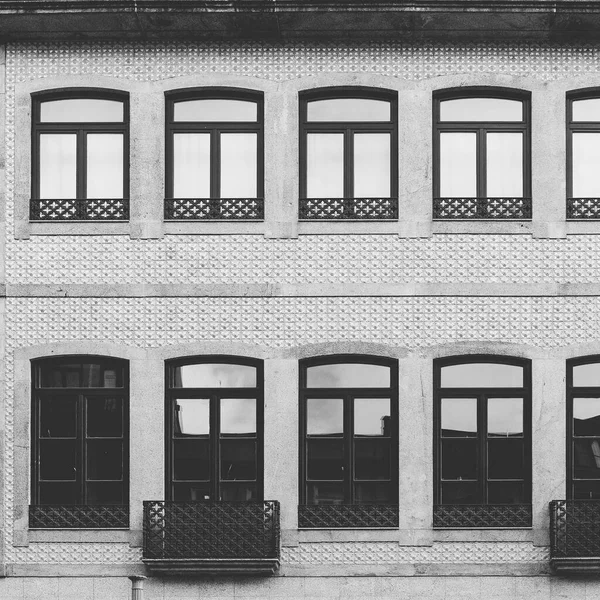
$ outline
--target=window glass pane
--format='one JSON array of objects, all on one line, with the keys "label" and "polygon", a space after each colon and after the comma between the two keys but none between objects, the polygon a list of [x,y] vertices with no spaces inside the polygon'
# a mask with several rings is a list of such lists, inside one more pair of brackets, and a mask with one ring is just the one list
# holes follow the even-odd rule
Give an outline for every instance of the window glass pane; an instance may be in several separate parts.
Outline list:
[{"label": "window glass pane", "polygon": [[477,363],[469,363],[445,366],[441,370],[441,387],[465,387],[470,388],[481,387],[485,388],[500,387],[523,387],[523,367],[517,365],[513,365],[496,363]]},{"label": "window glass pane", "polygon": [[477,402],[476,398],[443,398],[441,401],[441,432],[443,437],[476,437],[477,433]]},{"label": "window glass pane", "polygon": [[488,504],[520,504],[525,503],[524,484],[519,482],[488,482]]},{"label": "window glass pane", "polygon": [[579,387],[600,387],[600,362],[578,365],[573,367],[573,385]]},{"label": "window glass pane", "polygon": [[77,142],[75,134],[40,134],[40,199],[71,199],[76,198],[76,148]]},{"label": "window glass pane", "polygon": [[508,437],[523,436],[523,398],[488,398],[488,436]]},{"label": "window glass pane", "polygon": [[344,483],[338,483],[320,482],[307,485],[307,504],[326,505],[333,505],[342,504],[344,500]]},{"label": "window glass pane", "polygon": [[392,504],[394,496],[392,492],[392,487],[391,483],[366,483],[363,482],[355,484],[355,504]]},{"label": "window glass pane", "polygon": [[210,134],[186,133],[175,133],[173,137],[173,197],[178,198],[210,198]]},{"label": "window glass pane", "polygon": [[257,500],[256,485],[251,483],[221,483],[221,495],[220,500],[226,502],[244,502]]},{"label": "window glass pane", "polygon": [[221,166],[220,197],[225,198],[257,198],[257,150],[258,136],[254,133],[222,133],[220,137],[221,141]]},{"label": "window glass pane", "polygon": [[307,478],[311,480],[344,480],[344,444],[342,439],[309,439],[307,442]]},{"label": "window glass pane", "polygon": [[221,458],[221,480],[255,480],[257,476],[256,461],[256,442],[253,440],[235,439],[225,439],[220,442]]},{"label": "window glass pane", "polygon": [[174,432],[176,436],[195,435],[210,435],[210,400],[206,398],[202,399],[177,399],[174,403],[175,414],[174,419]]},{"label": "window glass pane", "polygon": [[40,104],[40,122],[122,122],[124,119],[124,106],[123,102],[115,100],[96,99],[88,98],[82,98],[78,99],[69,99],[45,101]]},{"label": "window glass pane", "polygon": [[343,399],[339,398],[309,398],[307,401],[307,434],[324,436],[331,435],[341,435],[343,432]]},{"label": "window glass pane", "polygon": [[600,197],[600,133],[592,132],[578,132],[572,134],[572,173],[573,197]]},{"label": "window glass pane", "polygon": [[577,436],[600,436],[600,398],[573,398],[573,433]]},{"label": "window glass pane", "polygon": [[595,122],[600,121],[600,98],[589,98],[591,99],[574,100],[572,103],[572,120],[582,122]]},{"label": "window glass pane", "polygon": [[440,137],[440,197],[477,197],[477,191],[476,134],[463,132],[441,132]]},{"label": "window glass pane", "polygon": [[256,400],[247,398],[220,399],[220,433],[222,434],[255,435],[257,430],[256,425]]},{"label": "window glass pane", "polygon": [[488,479],[522,479],[524,476],[524,443],[523,439],[492,439],[488,441]]},{"label": "window glass pane", "polygon": [[391,106],[390,102],[383,100],[366,99],[356,98],[336,98],[338,99],[318,100],[307,102],[307,117],[308,121],[348,121],[360,122],[371,121],[389,122],[391,119]]},{"label": "window glass pane", "polygon": [[442,495],[441,504],[481,504],[481,499],[477,482],[443,482],[441,487],[442,489]]},{"label": "window glass pane", "polygon": [[477,468],[478,460],[476,439],[442,439],[442,479],[477,479]]},{"label": "window glass pane", "polygon": [[573,498],[577,500],[578,499],[593,499],[600,500],[600,482],[573,482]]},{"label": "window glass pane", "polygon": [[574,463],[574,476],[578,479],[600,479],[600,439],[574,439],[574,451],[573,455]]},{"label": "window glass pane", "polygon": [[123,183],[123,134],[103,134],[87,134],[87,198],[122,198],[124,190]]},{"label": "window glass pane", "polygon": [[391,139],[390,134],[376,134],[356,133],[354,137],[354,197],[378,197],[382,198],[390,197],[390,187],[391,181],[390,166]]},{"label": "window glass pane", "polygon": [[307,368],[307,387],[312,388],[318,388],[357,387],[361,388],[370,387],[374,388],[377,387],[385,388],[390,387],[390,367],[383,365],[379,365],[360,363],[337,363],[333,364],[319,365],[312,366]]},{"label": "window glass pane", "polygon": [[177,502],[211,500],[209,484],[198,483],[186,484],[179,483],[173,485],[173,500]]},{"label": "window glass pane", "polygon": [[46,366],[40,367],[40,387],[47,388],[53,388],[62,387],[71,388],[86,387],[84,388],[97,387],[112,388],[123,387],[123,368],[114,363],[108,363],[104,364],[96,363],[87,363],[67,362],[53,366]]},{"label": "window glass pane", "polygon": [[121,440],[90,440],[87,444],[87,480],[121,480],[123,476],[123,445]]},{"label": "window glass pane", "polygon": [[252,101],[219,98],[217,99],[203,99],[180,101],[174,103],[174,121],[193,121],[216,122],[257,122],[257,103]]},{"label": "window glass pane", "polygon": [[355,479],[371,480],[386,479],[391,479],[391,460],[390,441],[385,439],[359,439],[355,441],[355,456],[354,475]]},{"label": "window glass pane", "polygon": [[515,131],[510,133],[487,133],[487,197],[523,197],[523,134]]},{"label": "window glass pane", "polygon": [[340,198],[344,196],[344,134],[319,134],[307,134],[307,198]]},{"label": "window glass pane", "polygon": [[391,436],[391,410],[389,398],[356,398],[354,401],[354,436]]},{"label": "window glass pane", "polygon": [[181,439],[173,441],[173,475],[175,480],[210,480],[210,441],[207,439]]},{"label": "window glass pane", "polygon": [[523,102],[516,100],[503,99],[495,98],[465,98],[461,99],[440,101],[440,121],[451,121],[472,122],[476,121],[493,122],[503,122],[508,121],[519,122],[523,122]]},{"label": "window glass pane", "polygon": [[73,397],[54,397],[40,399],[40,437],[56,438],[57,437],[76,437],[77,409],[77,399]]},{"label": "window glass pane", "polygon": [[75,439],[70,440],[44,439],[40,441],[39,461],[40,467],[40,479],[45,480],[56,480],[75,481],[77,477],[77,443]]},{"label": "window glass pane", "polygon": [[39,483],[39,503],[42,505],[55,504],[59,505],[72,504],[77,504],[81,503],[81,499],[79,497],[79,486],[74,483]]},{"label": "window glass pane", "polygon": [[96,483],[89,483],[87,487],[87,505],[105,505],[124,504],[124,491],[122,483]]},{"label": "window glass pane", "polygon": [[87,397],[87,433],[88,437],[121,437],[123,433],[123,421],[122,400],[119,398]]},{"label": "window glass pane", "polygon": [[214,388],[235,387],[233,388],[246,387],[256,387],[257,383],[256,378],[256,367],[247,365],[220,363],[201,363],[175,367],[174,387],[178,388],[183,387]]}]

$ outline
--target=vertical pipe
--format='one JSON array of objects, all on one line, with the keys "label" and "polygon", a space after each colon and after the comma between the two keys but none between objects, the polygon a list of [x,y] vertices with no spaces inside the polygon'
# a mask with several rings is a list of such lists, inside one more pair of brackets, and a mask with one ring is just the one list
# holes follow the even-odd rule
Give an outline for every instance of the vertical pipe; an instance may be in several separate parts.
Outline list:
[{"label": "vertical pipe", "polygon": [[144,600],[144,589],[143,591],[144,580],[147,579],[145,576],[130,576],[129,578],[132,582],[132,600]]}]

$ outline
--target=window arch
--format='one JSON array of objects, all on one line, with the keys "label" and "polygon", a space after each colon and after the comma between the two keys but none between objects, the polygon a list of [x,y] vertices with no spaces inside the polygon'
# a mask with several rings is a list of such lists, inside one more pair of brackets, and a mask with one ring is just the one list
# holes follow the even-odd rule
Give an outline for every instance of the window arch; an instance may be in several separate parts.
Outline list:
[{"label": "window arch", "polygon": [[33,221],[97,220],[120,221],[129,219],[129,94],[120,91],[94,88],[75,88],[32,93],[32,197],[29,217]]},{"label": "window arch", "polygon": [[168,500],[183,501],[207,500],[246,501],[263,499],[263,426],[264,405],[263,394],[263,360],[232,356],[203,356],[171,360],[166,362],[166,398],[167,444],[166,492]]},{"label": "window arch", "polygon": [[391,90],[361,87],[315,89],[300,92],[300,219],[396,219],[398,215],[397,201],[398,191],[397,153],[398,141],[397,93]]},{"label": "window arch", "polygon": [[200,88],[166,92],[166,185],[165,220],[262,220],[264,216],[264,191],[263,92],[236,88]]},{"label": "window arch", "polygon": [[529,360],[511,357],[487,355],[471,355],[435,359],[434,367],[434,527],[531,527],[531,368]]},{"label": "window arch", "polygon": [[433,218],[438,219],[531,219],[531,191],[530,92],[506,88],[486,87],[461,87],[434,92],[434,189]]}]

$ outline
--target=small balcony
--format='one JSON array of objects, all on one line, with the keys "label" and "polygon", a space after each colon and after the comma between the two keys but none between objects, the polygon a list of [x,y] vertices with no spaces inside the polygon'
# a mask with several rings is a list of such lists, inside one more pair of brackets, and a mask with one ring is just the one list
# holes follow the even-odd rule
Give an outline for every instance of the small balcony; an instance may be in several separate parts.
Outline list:
[{"label": "small balcony", "polygon": [[551,563],[552,568],[558,573],[600,573],[600,500],[559,500],[550,502]]},{"label": "small balcony", "polygon": [[279,568],[280,544],[279,501],[251,502],[190,502],[144,501],[144,525],[143,560],[151,572],[158,574],[242,574],[271,575]]}]

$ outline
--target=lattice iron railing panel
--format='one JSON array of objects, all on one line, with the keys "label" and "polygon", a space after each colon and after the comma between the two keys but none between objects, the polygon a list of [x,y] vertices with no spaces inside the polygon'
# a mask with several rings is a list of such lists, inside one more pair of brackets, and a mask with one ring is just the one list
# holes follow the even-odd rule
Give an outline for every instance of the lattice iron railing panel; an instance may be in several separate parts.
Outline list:
[{"label": "lattice iron railing panel", "polygon": [[399,505],[366,505],[356,504],[354,505],[298,505],[298,528],[397,528],[399,524]]},{"label": "lattice iron railing panel", "polygon": [[600,500],[562,500],[550,502],[551,558],[600,557]]},{"label": "lattice iron railing panel", "polygon": [[98,529],[129,528],[129,505],[38,505],[29,507],[29,528],[65,528]]},{"label": "lattice iron railing panel", "polygon": [[398,198],[308,198],[299,200],[299,220],[398,220]]},{"label": "lattice iron railing panel", "polygon": [[567,211],[567,219],[600,219],[600,198],[567,198],[566,213]]},{"label": "lattice iron railing panel", "polygon": [[275,501],[229,503],[231,502],[186,502],[144,501],[144,542],[143,559],[236,559],[279,558],[280,548],[280,539],[279,502]]},{"label": "lattice iron railing panel", "polygon": [[167,198],[164,202],[164,220],[251,220],[258,221],[264,219],[264,198]]},{"label": "lattice iron railing panel", "polygon": [[532,219],[532,203],[531,198],[433,198],[433,219]]},{"label": "lattice iron railing panel", "polygon": [[433,527],[438,528],[491,528],[532,527],[532,506],[523,504],[512,504],[510,505],[434,505],[433,518]]},{"label": "lattice iron railing panel", "polygon": [[129,221],[129,199],[30,199],[30,221]]}]

